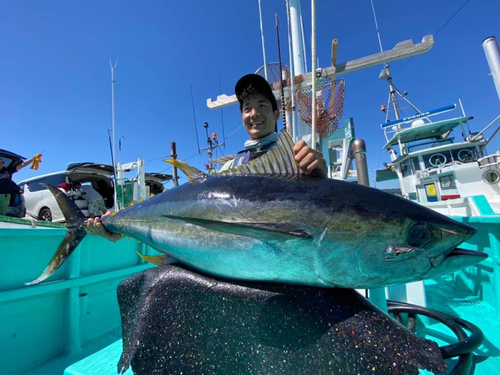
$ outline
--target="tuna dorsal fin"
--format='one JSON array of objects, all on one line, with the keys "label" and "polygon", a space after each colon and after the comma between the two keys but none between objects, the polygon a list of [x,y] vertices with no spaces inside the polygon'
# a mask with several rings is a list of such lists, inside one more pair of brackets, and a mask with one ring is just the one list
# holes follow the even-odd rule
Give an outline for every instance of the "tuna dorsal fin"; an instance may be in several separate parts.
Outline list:
[{"label": "tuna dorsal fin", "polygon": [[201,171],[193,167],[186,163],[182,162],[178,160],[170,159],[164,159],[164,161],[173,165],[179,168],[187,177],[190,183],[192,183],[197,180],[203,179],[207,177],[207,175]]},{"label": "tuna dorsal fin", "polygon": [[299,175],[299,169],[294,157],[293,151],[294,143],[292,139],[286,130],[282,130],[278,138],[278,142],[265,154],[249,162],[244,164],[239,167],[221,172],[217,175],[231,176],[236,175],[263,174],[282,175]]}]

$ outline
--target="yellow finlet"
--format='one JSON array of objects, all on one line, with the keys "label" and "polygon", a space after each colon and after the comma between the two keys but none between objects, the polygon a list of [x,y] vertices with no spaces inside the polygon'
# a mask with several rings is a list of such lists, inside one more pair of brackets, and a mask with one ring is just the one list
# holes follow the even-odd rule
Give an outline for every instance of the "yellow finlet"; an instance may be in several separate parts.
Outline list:
[{"label": "yellow finlet", "polygon": [[144,255],[137,251],[136,252],[142,259],[148,263],[158,266],[161,266],[165,264],[164,261],[169,257],[168,255],[154,256],[150,256]]}]

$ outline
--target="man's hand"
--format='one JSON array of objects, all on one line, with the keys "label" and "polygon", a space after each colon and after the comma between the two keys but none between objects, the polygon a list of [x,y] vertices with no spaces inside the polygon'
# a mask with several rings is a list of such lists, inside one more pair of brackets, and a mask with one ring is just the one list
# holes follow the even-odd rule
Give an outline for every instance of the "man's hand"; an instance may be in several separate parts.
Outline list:
[{"label": "man's hand", "polygon": [[[96,235],[101,236],[113,242],[115,242],[122,237],[120,233],[114,233],[107,231],[101,222],[99,216],[94,219],[88,218],[87,221],[87,227],[85,228],[87,232],[92,235]],[[102,217],[108,216],[112,213],[107,213]]]},{"label": "man's hand", "polygon": [[328,171],[325,159],[323,158],[323,154],[319,151],[314,150],[310,147],[307,144],[304,140],[300,140],[293,148],[293,152],[295,157],[295,161],[298,163],[300,172],[303,174],[316,176],[321,177],[327,177]]}]

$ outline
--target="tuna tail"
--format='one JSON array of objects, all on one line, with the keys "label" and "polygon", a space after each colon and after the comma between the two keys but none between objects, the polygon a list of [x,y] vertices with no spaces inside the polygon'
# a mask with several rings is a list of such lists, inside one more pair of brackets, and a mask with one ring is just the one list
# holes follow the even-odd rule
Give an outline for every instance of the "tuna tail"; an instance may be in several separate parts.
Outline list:
[{"label": "tuna tail", "polygon": [[87,234],[82,224],[86,221],[86,217],[71,199],[64,193],[58,189],[50,185],[46,185],[49,190],[54,196],[66,220],[67,226],[67,232],[65,237],[59,246],[43,273],[35,280],[25,284],[28,285],[32,285],[37,284],[51,276],[64,262],[72,253]]}]

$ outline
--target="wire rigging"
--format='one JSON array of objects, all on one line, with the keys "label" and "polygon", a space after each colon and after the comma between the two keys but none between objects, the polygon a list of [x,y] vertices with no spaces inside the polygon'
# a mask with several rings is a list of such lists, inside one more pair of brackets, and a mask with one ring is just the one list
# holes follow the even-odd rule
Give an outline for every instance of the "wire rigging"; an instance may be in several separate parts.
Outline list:
[{"label": "wire rigging", "polygon": [[[450,17],[438,31],[434,33],[434,37],[438,35],[439,32],[443,30],[446,25],[460,12],[470,0],[466,0],[464,4]],[[404,63],[397,71],[399,71],[403,69],[415,56],[413,56]]]},{"label": "wire rigging", "polygon": [[371,2],[372,10],[375,23],[378,39],[380,48],[380,52],[383,52],[382,42],[381,40],[381,36],[379,30],[378,23],[374,6],[373,1],[374,0],[370,0]]}]

